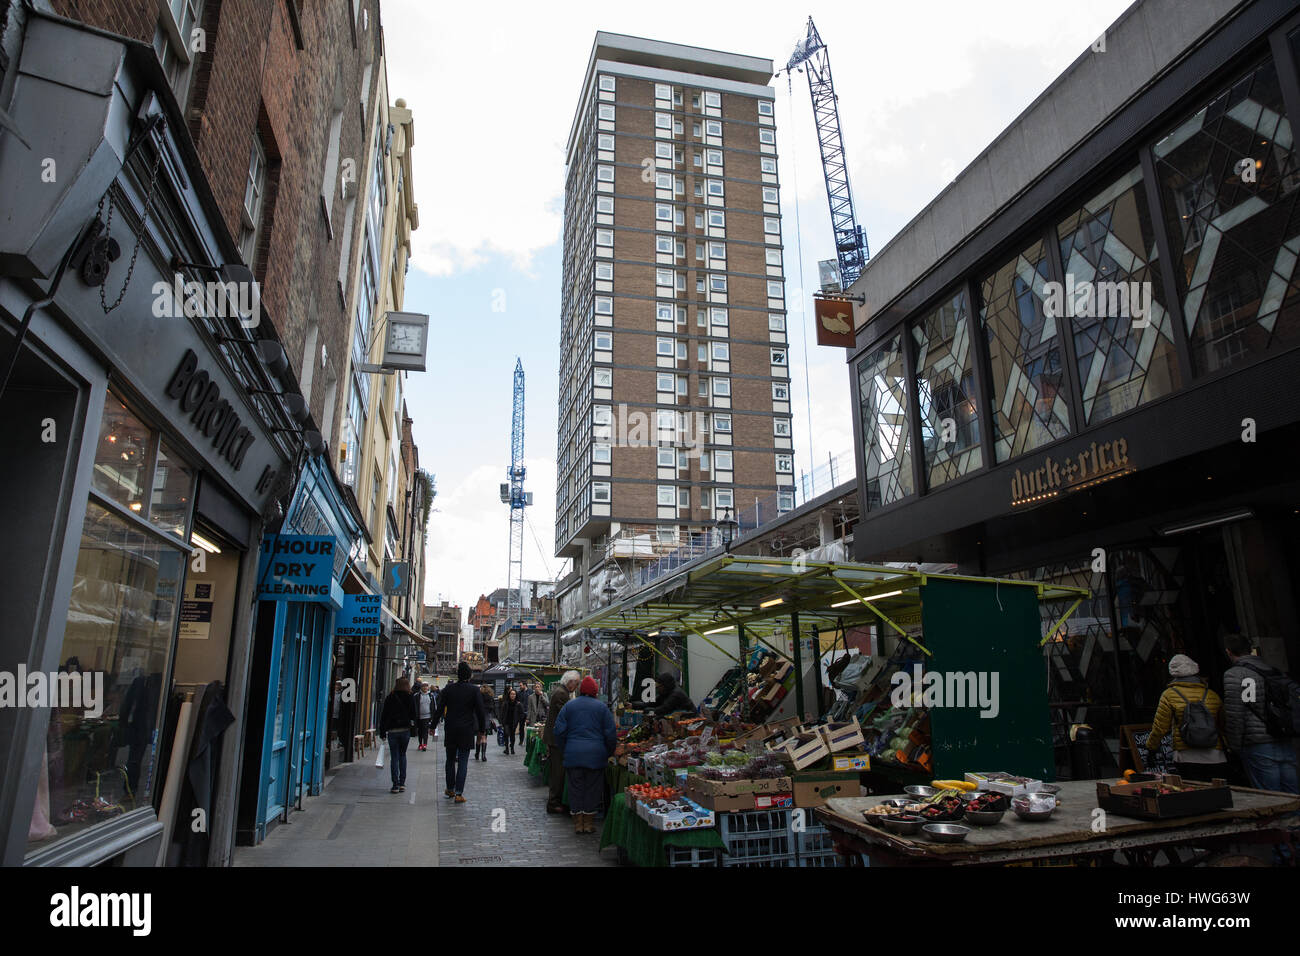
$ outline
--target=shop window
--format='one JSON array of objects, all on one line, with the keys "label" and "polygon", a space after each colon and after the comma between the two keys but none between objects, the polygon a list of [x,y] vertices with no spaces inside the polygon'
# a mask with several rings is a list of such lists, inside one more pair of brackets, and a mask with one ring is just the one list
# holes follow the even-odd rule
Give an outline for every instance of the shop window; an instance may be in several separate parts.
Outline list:
[{"label": "shop window", "polygon": [[928,487],[932,488],[977,469],[982,465],[977,394],[975,389],[970,329],[970,314],[966,292],[959,291],[912,325],[911,332],[916,348],[916,370],[918,401]]},{"label": "shop window", "polygon": [[[92,482],[73,579],[66,625],[58,657],[60,674],[83,674],[77,684],[88,696],[53,700],[45,744],[45,766],[30,784],[38,792],[27,844],[29,854],[151,804],[157,783],[158,732],[186,557],[190,506],[193,495],[192,473],[111,394],[107,398]],[[151,520],[177,534],[174,538],[157,530]]]},{"label": "shop window", "polygon": [[1153,151],[1174,261],[1177,266],[1194,375],[1209,374],[1300,343],[1300,284],[1294,281],[1295,238],[1300,229],[1300,211],[1295,200],[1300,174],[1275,64],[1268,59],[1238,79],[1155,143]]},{"label": "shop window", "polygon": [[910,432],[907,421],[908,405],[901,335],[894,335],[864,357],[857,365],[861,427],[864,442],[862,479],[865,483],[868,509],[885,506],[913,493]]},{"label": "shop window", "polygon": [[981,281],[981,321],[988,341],[992,398],[991,421],[997,461],[1002,462],[1067,435],[1070,430],[1069,405],[1057,321],[1044,316],[1044,286],[1049,279],[1045,244],[1039,241]]}]

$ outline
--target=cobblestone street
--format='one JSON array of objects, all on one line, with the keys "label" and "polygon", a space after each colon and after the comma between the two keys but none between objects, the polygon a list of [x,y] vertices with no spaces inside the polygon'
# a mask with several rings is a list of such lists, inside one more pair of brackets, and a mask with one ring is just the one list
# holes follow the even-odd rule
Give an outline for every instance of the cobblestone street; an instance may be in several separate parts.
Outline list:
[{"label": "cobblestone street", "polygon": [[524,769],[522,744],[512,757],[491,741],[487,762],[470,761],[465,793],[468,803],[457,805],[445,797],[445,751],[438,739],[423,754],[413,745],[408,751],[407,792],[391,795],[389,770],[375,768],[373,751],[329,776],[323,795],[304,798],[303,811],[291,814],[288,824],[275,827],[260,846],[236,848],[235,867],[319,866],[617,866],[617,850],[598,851],[599,834],[577,836],[567,815],[547,815],[545,786]]}]

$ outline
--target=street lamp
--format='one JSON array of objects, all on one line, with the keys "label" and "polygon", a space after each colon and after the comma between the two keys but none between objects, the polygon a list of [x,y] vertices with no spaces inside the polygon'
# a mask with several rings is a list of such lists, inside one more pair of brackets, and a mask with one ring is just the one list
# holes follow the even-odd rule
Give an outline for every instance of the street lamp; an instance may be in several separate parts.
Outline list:
[{"label": "street lamp", "polygon": [[601,593],[604,600],[604,605],[607,606],[612,603],[618,592],[612,585],[613,584],[607,582],[603,588]]},{"label": "street lamp", "polygon": [[718,519],[715,525],[716,530],[721,534],[724,545],[724,550],[729,553],[731,544],[738,527],[738,523],[731,517],[731,509],[727,508],[724,512],[723,516]]}]

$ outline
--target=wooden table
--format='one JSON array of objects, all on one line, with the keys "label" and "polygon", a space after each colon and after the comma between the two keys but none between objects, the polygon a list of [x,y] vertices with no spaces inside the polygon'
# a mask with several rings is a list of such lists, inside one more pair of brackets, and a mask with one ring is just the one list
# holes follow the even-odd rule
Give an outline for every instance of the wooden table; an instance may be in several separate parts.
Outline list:
[{"label": "wooden table", "polygon": [[971,834],[960,844],[933,843],[922,835],[901,836],[867,823],[861,812],[891,796],[834,798],[816,812],[829,828],[840,853],[866,855],[877,865],[1002,865],[1121,852],[1132,865],[1153,865],[1159,852],[1178,865],[1195,861],[1179,856],[1179,848],[1202,848],[1227,841],[1244,842],[1290,843],[1295,851],[1300,831],[1285,828],[1284,815],[1300,809],[1300,796],[1233,787],[1233,807],[1202,815],[1164,820],[1139,820],[1107,811],[1103,820],[1093,817],[1097,807],[1096,780],[1062,782],[1057,811],[1046,822],[1021,821],[1010,809],[998,824],[987,827],[971,826]]}]

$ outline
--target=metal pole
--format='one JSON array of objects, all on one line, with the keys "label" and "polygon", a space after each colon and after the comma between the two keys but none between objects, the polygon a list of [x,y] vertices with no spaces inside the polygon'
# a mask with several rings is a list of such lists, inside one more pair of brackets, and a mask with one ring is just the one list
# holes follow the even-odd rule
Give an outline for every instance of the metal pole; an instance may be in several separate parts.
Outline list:
[{"label": "metal pole", "polygon": [[825,715],[824,706],[825,695],[820,681],[821,675],[821,664],[820,635],[818,626],[814,624],[811,628],[816,677],[815,681],[817,700],[817,716],[819,720]]},{"label": "metal pole", "polygon": [[747,664],[749,653],[747,636],[743,625],[737,625],[738,638],[741,662],[741,672],[740,676],[741,696],[740,716],[743,721],[748,721],[750,710],[748,693]]},{"label": "metal pole", "polygon": [[805,719],[805,706],[803,682],[803,671],[800,641],[800,632],[798,612],[794,610],[791,614],[791,626],[793,642],[793,662],[795,674],[796,702],[797,711],[801,721]]}]

